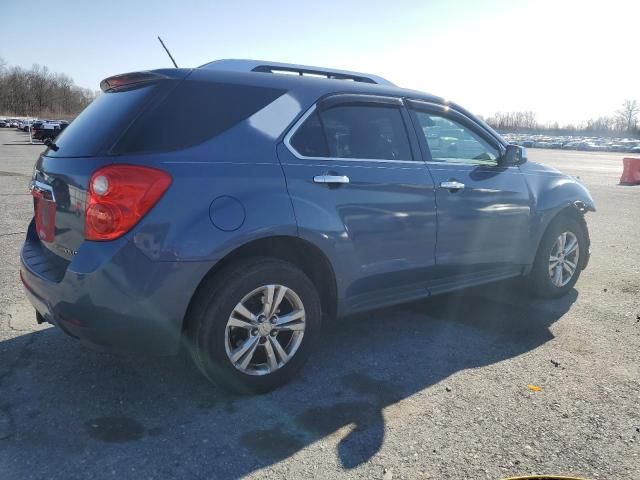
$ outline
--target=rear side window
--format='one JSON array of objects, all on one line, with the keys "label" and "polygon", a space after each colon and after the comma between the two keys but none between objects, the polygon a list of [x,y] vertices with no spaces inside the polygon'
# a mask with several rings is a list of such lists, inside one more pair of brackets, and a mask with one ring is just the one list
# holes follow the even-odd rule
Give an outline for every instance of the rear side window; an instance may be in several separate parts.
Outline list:
[{"label": "rear side window", "polygon": [[343,104],[311,115],[292,137],[291,146],[302,156],[318,157],[393,160],[412,160],[410,144],[401,112],[397,107],[377,105],[359,105]]},{"label": "rear side window", "polygon": [[317,110],[311,114],[300,128],[296,131],[291,140],[292,147],[302,155],[309,157],[329,157],[329,152],[323,128]]},{"label": "rear side window", "polygon": [[134,122],[114,147],[112,152],[118,154],[178,150],[199,144],[220,134],[265,107],[283,94],[284,90],[243,85],[193,81],[183,81],[167,95],[163,101],[146,109]]}]

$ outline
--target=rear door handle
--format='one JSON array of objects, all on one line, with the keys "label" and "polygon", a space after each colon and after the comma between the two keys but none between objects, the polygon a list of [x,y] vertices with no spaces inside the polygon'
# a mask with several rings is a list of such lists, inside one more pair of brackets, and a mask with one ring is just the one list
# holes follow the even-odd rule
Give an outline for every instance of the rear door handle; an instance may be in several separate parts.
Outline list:
[{"label": "rear door handle", "polygon": [[462,183],[457,181],[445,181],[440,183],[440,188],[442,188],[452,190],[457,190],[464,189],[466,185]]},{"label": "rear door handle", "polygon": [[349,177],[342,175],[318,175],[313,178],[314,183],[325,184],[349,184]]}]

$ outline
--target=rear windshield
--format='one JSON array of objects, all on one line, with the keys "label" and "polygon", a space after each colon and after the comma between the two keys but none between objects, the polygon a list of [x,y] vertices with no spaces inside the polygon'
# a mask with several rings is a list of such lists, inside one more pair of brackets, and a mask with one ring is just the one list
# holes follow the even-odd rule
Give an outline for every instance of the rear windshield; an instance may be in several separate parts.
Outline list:
[{"label": "rear windshield", "polygon": [[122,154],[159,152],[183,149],[203,142],[216,136],[265,107],[283,94],[284,90],[262,87],[211,82],[183,81],[164,80],[136,88],[103,93],[76,118],[55,141],[59,151],[48,150],[47,156],[64,157],[94,156],[101,154]]},{"label": "rear windshield", "polygon": [[114,147],[112,153],[118,154],[168,151],[182,149],[201,143],[216,136],[257,112],[285,93],[284,90],[262,87],[222,83],[194,81],[184,81],[169,93],[163,101],[148,107],[135,121]]},{"label": "rear windshield", "polygon": [[120,91],[102,93],[56,138],[55,142],[58,147],[57,151],[49,149],[46,155],[54,157],[71,157],[94,156],[111,146],[128,124],[140,111],[145,103],[159,90],[158,84],[147,84],[147,85]]}]

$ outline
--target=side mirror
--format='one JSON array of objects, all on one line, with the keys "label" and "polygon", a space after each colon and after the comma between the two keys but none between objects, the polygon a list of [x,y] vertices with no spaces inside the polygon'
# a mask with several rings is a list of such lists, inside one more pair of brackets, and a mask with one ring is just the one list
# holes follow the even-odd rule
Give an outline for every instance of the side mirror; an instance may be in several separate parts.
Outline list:
[{"label": "side mirror", "polygon": [[524,164],[527,160],[527,152],[525,148],[517,145],[510,144],[506,146],[506,151],[500,159],[499,164],[501,166],[514,166]]}]

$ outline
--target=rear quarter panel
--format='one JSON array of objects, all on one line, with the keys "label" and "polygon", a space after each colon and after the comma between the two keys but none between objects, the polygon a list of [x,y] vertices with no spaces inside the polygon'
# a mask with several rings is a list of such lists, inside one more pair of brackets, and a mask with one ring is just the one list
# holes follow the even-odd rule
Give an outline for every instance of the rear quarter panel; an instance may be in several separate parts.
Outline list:
[{"label": "rear quarter panel", "polygon": [[[215,140],[194,148],[174,154],[163,154],[151,159],[132,157],[131,162],[147,162],[170,173],[173,178],[172,185],[160,201],[132,233],[134,243],[151,259],[163,261],[207,261],[213,264],[229,252],[247,242],[267,236],[278,235],[297,235],[297,229],[282,170],[276,156],[274,147],[266,141],[263,145],[253,137],[251,142],[236,137],[243,133],[228,132]],[[222,197],[233,199],[233,204],[242,206],[226,212],[215,212],[212,203]],[[231,230],[214,225],[212,217],[215,213],[235,217],[226,219],[235,226]],[[239,143],[244,148],[236,148]],[[215,205],[225,205],[224,201]]]}]

